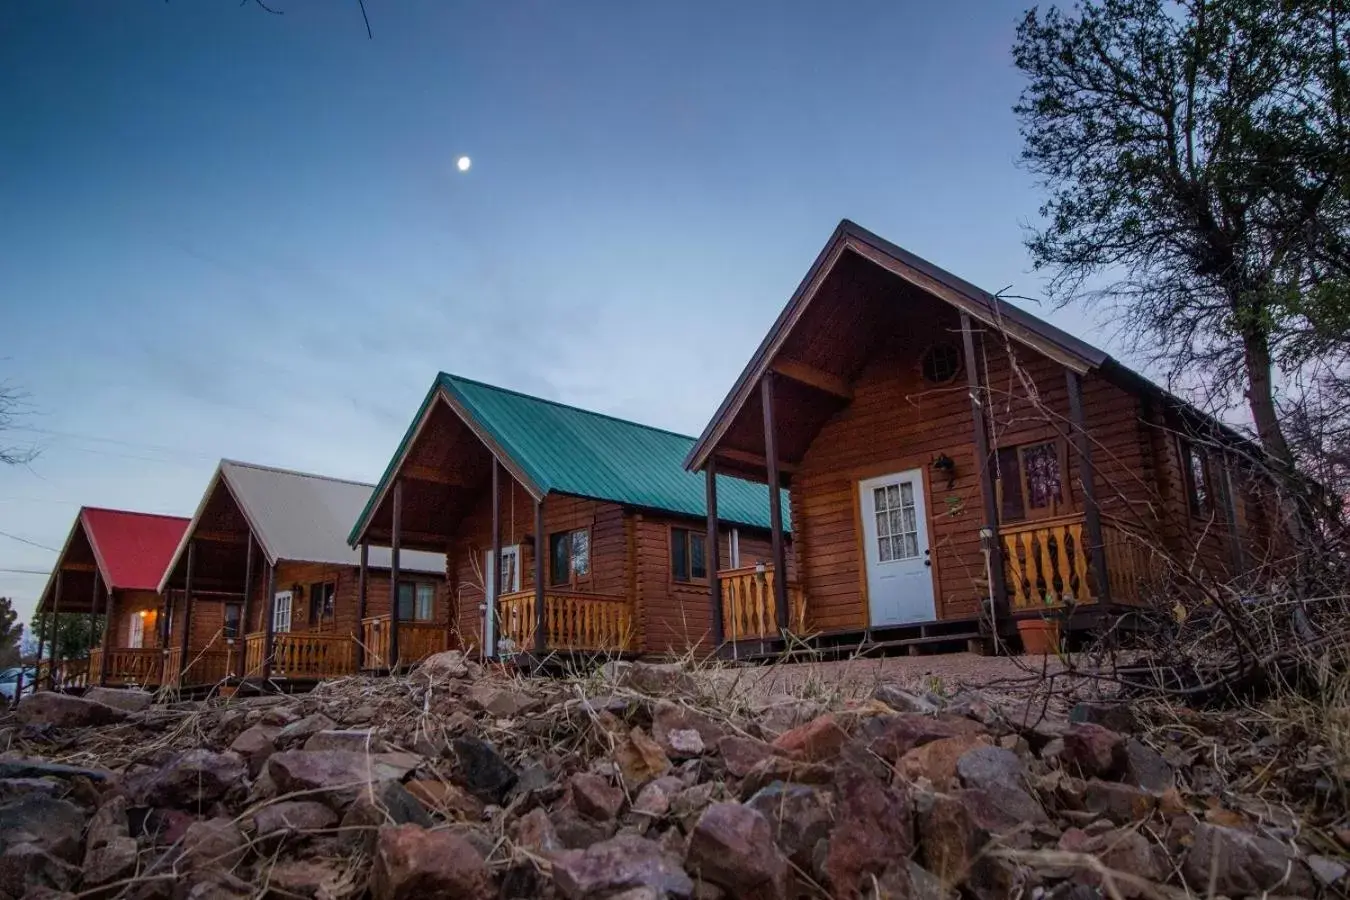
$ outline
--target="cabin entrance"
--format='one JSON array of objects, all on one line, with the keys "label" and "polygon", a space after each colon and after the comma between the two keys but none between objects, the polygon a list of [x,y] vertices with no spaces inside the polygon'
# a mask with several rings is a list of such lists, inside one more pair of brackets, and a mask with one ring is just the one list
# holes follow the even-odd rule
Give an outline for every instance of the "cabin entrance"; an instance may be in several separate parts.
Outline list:
[{"label": "cabin entrance", "polygon": [[872,628],[936,620],[935,605],[922,469],[914,469],[858,482],[870,620]]}]

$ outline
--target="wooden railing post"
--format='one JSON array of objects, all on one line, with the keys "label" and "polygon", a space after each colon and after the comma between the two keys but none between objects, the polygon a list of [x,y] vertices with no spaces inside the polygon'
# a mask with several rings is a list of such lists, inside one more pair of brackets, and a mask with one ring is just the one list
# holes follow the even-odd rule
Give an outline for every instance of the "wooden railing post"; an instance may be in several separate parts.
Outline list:
[{"label": "wooden railing post", "polygon": [[[50,643],[48,677],[48,688],[52,690],[56,689],[56,682],[57,664],[56,659],[59,629],[59,611],[61,599],[63,578],[63,572],[58,569],[55,583],[51,617],[51,627],[48,631],[48,638]],[[39,652],[39,662],[42,657]]]},{"label": "wooden railing post", "polygon": [[267,594],[265,612],[263,653],[261,663],[261,679],[264,686],[270,681],[272,672],[272,663],[275,647],[276,568],[274,561],[268,560]]},{"label": "wooden railing post", "polygon": [[724,641],[724,633],[722,617],[722,595],[719,575],[720,565],[720,551],[718,529],[718,518],[715,455],[709,457],[704,469],[707,513],[705,559],[709,584],[709,593],[712,639],[714,649],[720,648]]},{"label": "wooden railing post", "polygon": [[[112,604],[111,600],[112,590],[110,586],[105,585],[102,612],[103,622],[102,639],[100,643],[101,651],[97,676],[99,686],[106,686],[108,670],[108,657],[110,646],[110,634],[112,630]],[[94,599],[97,603],[99,580],[99,573],[95,570],[94,577]],[[94,678],[93,668],[91,663],[90,681]]]},{"label": "wooden railing post", "polygon": [[192,585],[194,572],[195,552],[195,540],[189,538],[187,545],[187,556],[184,595],[185,607],[183,619],[184,630],[181,645],[181,652],[179,676],[181,683],[183,672],[182,667],[188,665],[190,646],[193,602],[192,593]]},{"label": "wooden railing post", "polygon": [[1008,601],[1001,541],[999,537],[1000,519],[991,467],[993,460],[989,445],[983,398],[984,394],[978,358],[975,351],[972,321],[968,313],[962,312],[960,318],[963,343],[963,355],[971,404],[973,433],[983,509],[982,544],[989,557],[989,586],[992,611],[1000,628],[1008,623]]},{"label": "wooden railing post", "polygon": [[761,377],[761,402],[763,410],[763,421],[770,513],[772,561],[777,571],[784,573],[784,578],[775,583],[774,592],[776,622],[781,634],[790,629],[786,577],[786,563],[781,504],[781,489],[774,406],[774,372],[766,371]]},{"label": "wooden railing post", "polygon": [[500,485],[500,464],[494,455],[492,461],[491,486],[492,494],[491,507],[492,549],[491,570],[484,574],[490,587],[484,626],[487,631],[488,620],[491,620],[492,646],[487,646],[486,633],[484,637],[484,657],[496,659],[499,640],[500,621],[497,617],[497,603],[501,593],[501,569],[502,535]]},{"label": "wooden railing post", "polygon": [[1081,393],[1081,380],[1077,372],[1067,368],[1065,371],[1075,450],[1078,456],[1081,487],[1084,509],[1084,520],[1088,538],[1091,563],[1090,577],[1094,584],[1094,596],[1099,603],[1109,603],[1111,599],[1100,512],[1095,493],[1095,479]]},{"label": "wooden railing post", "polygon": [[[546,652],[548,647],[546,618],[545,569],[544,562],[548,544],[544,531],[545,527],[544,502],[542,498],[535,501],[534,510],[535,516],[534,583],[534,651],[541,656]],[[500,572],[499,564],[496,571]]]},{"label": "wooden railing post", "polygon": [[397,666],[399,659],[399,650],[400,594],[399,587],[400,565],[401,523],[403,500],[403,479],[396,476],[393,487],[392,506],[390,589],[390,622],[388,640],[388,658],[384,661],[391,674]]}]

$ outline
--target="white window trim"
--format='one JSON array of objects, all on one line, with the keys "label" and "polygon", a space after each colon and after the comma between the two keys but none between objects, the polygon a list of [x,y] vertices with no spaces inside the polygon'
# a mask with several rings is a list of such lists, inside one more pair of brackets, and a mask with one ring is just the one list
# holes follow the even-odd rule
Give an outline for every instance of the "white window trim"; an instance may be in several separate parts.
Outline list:
[{"label": "white window trim", "polygon": [[292,604],[293,598],[292,591],[278,591],[274,596],[273,633],[290,633],[292,622]]}]

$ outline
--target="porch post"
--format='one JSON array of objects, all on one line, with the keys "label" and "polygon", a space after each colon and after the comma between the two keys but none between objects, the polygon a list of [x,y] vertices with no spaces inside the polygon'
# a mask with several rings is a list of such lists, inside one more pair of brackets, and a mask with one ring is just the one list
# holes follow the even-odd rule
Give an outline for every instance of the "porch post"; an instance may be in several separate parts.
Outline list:
[{"label": "porch post", "polygon": [[237,666],[237,673],[241,678],[246,674],[247,640],[250,629],[252,606],[251,588],[252,587],[254,562],[253,539],[251,531],[246,537],[246,559],[243,607],[241,613],[240,633],[237,637],[239,645],[239,660]]},{"label": "porch post", "polygon": [[490,586],[485,624],[489,619],[492,624],[493,643],[491,647],[487,647],[486,634],[484,636],[484,657],[497,658],[498,633],[497,604],[500,593],[500,584],[502,536],[500,485],[500,465],[494,455],[492,463],[492,477],[491,481],[492,495],[491,509],[492,523],[492,570],[484,574]]},{"label": "porch post", "polygon": [[[99,574],[96,566],[93,575],[93,587],[91,597],[91,606],[88,617],[88,626],[90,643],[89,647],[91,651],[95,645],[95,635],[99,637],[98,645],[101,646],[103,635],[99,633],[97,628],[98,614],[98,598]],[[93,671],[87,671],[86,678],[87,682],[92,685],[94,676]]]},{"label": "porch post", "polygon": [[776,619],[780,632],[785,632],[789,626],[788,587],[782,524],[781,491],[774,411],[774,373],[766,370],[761,380],[761,401],[763,412],[764,438],[768,481],[771,534],[771,549],[775,575],[774,584]]},{"label": "porch post", "polygon": [[364,644],[365,631],[364,622],[367,614],[369,542],[364,539],[360,542],[358,577],[358,596],[357,625],[358,639],[355,647],[357,670],[360,671],[364,666],[365,649]]},{"label": "porch post", "polygon": [[1090,444],[1085,424],[1085,418],[1082,400],[1080,376],[1072,369],[1065,370],[1075,450],[1079,460],[1079,476],[1084,504],[1084,519],[1089,545],[1091,578],[1094,582],[1094,595],[1098,603],[1110,603],[1109,580],[1107,575],[1102,528],[1098,503],[1095,494],[1095,473],[1091,458]]},{"label": "porch post", "polygon": [[49,653],[48,687],[52,690],[56,690],[57,664],[56,658],[59,629],[59,611],[62,591],[63,571],[58,569],[56,577],[51,616],[51,627],[48,634],[50,644]]},{"label": "porch post", "polygon": [[[99,686],[106,686],[110,645],[109,637],[112,630],[112,625],[110,616],[111,608],[111,586],[105,586],[102,609],[103,627],[100,645],[101,649],[99,670],[97,674]],[[99,583],[99,574],[95,570],[94,577],[94,603],[97,604]],[[95,674],[91,671],[89,675],[91,684]]]},{"label": "porch post", "polygon": [[720,648],[724,641],[721,588],[719,576],[720,560],[720,550],[718,532],[718,518],[715,456],[710,456],[704,469],[705,479],[707,514],[705,558],[709,583],[709,591],[712,641],[715,649]]},{"label": "porch post", "polygon": [[265,615],[264,628],[265,636],[261,674],[261,680],[264,685],[270,682],[275,641],[276,568],[274,562],[268,560],[267,592],[264,608]]},{"label": "porch post", "polygon": [[535,621],[534,648],[536,653],[542,656],[547,649],[546,599],[545,590],[545,560],[548,544],[545,533],[544,508],[544,499],[535,500],[534,519],[535,542],[534,565]]},{"label": "porch post", "polygon": [[187,546],[187,557],[184,594],[185,610],[183,618],[184,630],[181,645],[179,680],[180,687],[184,682],[184,675],[189,664],[189,658],[192,617],[192,586],[195,558],[195,540],[189,538]]},{"label": "porch post", "polygon": [[976,463],[979,475],[983,509],[984,524],[981,530],[988,540],[990,593],[993,612],[996,618],[996,629],[1008,621],[1007,596],[1002,548],[999,532],[999,514],[991,465],[992,459],[982,396],[981,372],[975,350],[972,322],[968,313],[962,312],[960,318],[963,342],[964,360],[971,404]]},{"label": "porch post", "polygon": [[391,558],[390,579],[390,601],[391,607],[387,666],[389,671],[393,673],[399,659],[399,593],[401,522],[403,502],[403,478],[396,477],[393,485],[392,502]]}]

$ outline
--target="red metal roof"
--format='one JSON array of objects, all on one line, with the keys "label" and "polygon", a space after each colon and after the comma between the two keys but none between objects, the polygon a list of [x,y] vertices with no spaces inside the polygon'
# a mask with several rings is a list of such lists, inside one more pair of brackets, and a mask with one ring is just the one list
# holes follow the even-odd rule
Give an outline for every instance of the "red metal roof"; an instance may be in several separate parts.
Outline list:
[{"label": "red metal roof", "polygon": [[127,590],[155,590],[189,523],[187,518],[87,507],[81,510],[81,517],[100,569],[109,588]]}]

